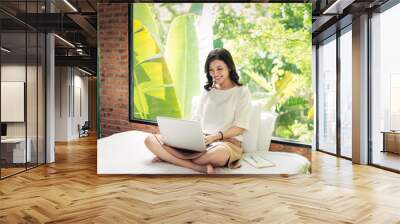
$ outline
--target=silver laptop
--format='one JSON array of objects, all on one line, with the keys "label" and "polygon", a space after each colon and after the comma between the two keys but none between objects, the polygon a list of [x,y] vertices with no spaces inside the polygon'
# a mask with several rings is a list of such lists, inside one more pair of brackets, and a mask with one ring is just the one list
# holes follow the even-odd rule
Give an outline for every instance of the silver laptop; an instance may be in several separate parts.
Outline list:
[{"label": "silver laptop", "polygon": [[164,117],[158,116],[157,121],[160,131],[162,137],[162,141],[166,144],[173,147],[200,152],[206,151],[206,147],[202,130],[201,124],[197,121],[176,119],[174,118]]}]

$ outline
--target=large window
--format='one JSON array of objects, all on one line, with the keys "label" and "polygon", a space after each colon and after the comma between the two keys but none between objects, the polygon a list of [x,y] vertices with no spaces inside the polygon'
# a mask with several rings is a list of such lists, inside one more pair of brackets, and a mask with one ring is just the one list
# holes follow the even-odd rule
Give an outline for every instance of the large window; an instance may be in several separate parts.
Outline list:
[{"label": "large window", "polygon": [[340,39],[340,144],[340,154],[345,157],[352,158],[352,35],[351,26],[349,26],[343,30]]},{"label": "large window", "polygon": [[274,135],[279,138],[294,140],[310,144],[312,140],[313,128],[313,103],[311,73],[311,4],[272,4],[260,3],[256,4],[238,3],[233,4],[199,3],[174,4],[169,3],[134,3],[131,8],[131,69],[130,118],[134,121],[154,122],[156,117],[160,115],[182,118],[190,118],[193,97],[198,96],[205,83],[204,63],[209,51],[218,47],[224,47],[232,53],[240,76],[240,81],[250,89],[253,99],[263,101],[263,111],[271,111],[278,114]]},{"label": "large window", "polygon": [[23,1],[18,2],[14,1],[1,1],[0,7],[7,6],[17,10],[16,7],[18,7],[20,19],[14,17],[10,14],[0,12],[0,40],[1,54],[0,61],[1,103],[0,107],[1,115],[1,135],[2,137],[0,147],[0,179],[39,165],[45,163],[45,60],[46,56],[45,51],[45,35],[39,31],[20,20],[28,13],[38,13],[43,12],[44,1],[27,2]]},{"label": "large window", "polygon": [[336,70],[336,36],[333,36],[319,45],[318,52],[318,118],[318,149],[328,152],[336,154],[336,136],[337,131],[336,126],[336,79],[337,75]]},{"label": "large window", "polygon": [[400,35],[400,30],[398,27],[398,21],[400,21],[400,5],[397,5],[380,14],[376,14],[371,18],[372,30],[372,47],[371,51],[372,53],[371,102],[371,117],[372,123],[371,127],[372,143],[372,163],[378,165],[393,169],[400,170],[400,101],[398,96],[400,95],[400,68],[399,57],[400,47],[399,43]]},{"label": "large window", "polygon": [[352,27],[350,25],[339,31],[340,36],[333,35],[321,43],[318,48],[318,122],[318,149],[327,152],[348,158],[352,158]]}]

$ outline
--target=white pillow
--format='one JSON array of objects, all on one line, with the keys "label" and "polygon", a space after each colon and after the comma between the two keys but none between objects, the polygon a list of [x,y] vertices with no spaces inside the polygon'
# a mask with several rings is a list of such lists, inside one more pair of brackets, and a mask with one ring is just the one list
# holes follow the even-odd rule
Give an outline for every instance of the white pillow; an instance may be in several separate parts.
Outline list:
[{"label": "white pillow", "polygon": [[270,143],[272,138],[272,134],[274,130],[275,126],[275,122],[277,117],[277,114],[272,112],[262,112],[260,116],[261,117],[260,121],[260,125],[258,131],[258,140],[257,149],[260,150],[265,150],[269,151]]},{"label": "white pillow", "polygon": [[184,119],[192,119],[193,115],[193,113],[195,113],[198,107],[199,102],[200,100],[200,96],[193,96],[192,99],[191,107],[191,111],[190,115],[187,115],[189,116]]},{"label": "white pillow", "polygon": [[258,135],[258,131],[260,123],[261,107],[261,103],[257,101],[253,101],[251,106],[251,110],[250,114],[251,118],[250,119],[249,130],[245,131],[243,134],[243,138],[242,147],[244,152],[253,152],[257,151]]}]

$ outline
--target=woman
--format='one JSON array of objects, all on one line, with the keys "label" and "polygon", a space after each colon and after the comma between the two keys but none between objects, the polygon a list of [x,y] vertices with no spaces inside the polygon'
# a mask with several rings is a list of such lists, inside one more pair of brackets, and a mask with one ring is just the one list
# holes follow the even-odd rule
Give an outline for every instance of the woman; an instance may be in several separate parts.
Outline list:
[{"label": "woman", "polygon": [[208,173],[214,173],[214,167],[219,166],[226,166],[230,168],[236,168],[240,167],[239,161],[242,155],[241,141],[243,132],[249,128],[251,97],[249,90],[239,82],[239,77],[236,71],[235,65],[231,55],[226,49],[221,48],[210,51],[205,64],[205,71],[207,78],[207,83],[204,87],[205,91],[201,95],[197,110],[193,114],[193,119],[201,122],[205,136],[205,141],[206,145],[214,143],[206,152],[197,158],[189,160],[182,159],[176,154],[172,148],[162,143],[159,136],[152,135],[146,138],[145,143],[149,150],[156,155],[152,162],[165,161],[180,166],[192,169],[199,172]]}]

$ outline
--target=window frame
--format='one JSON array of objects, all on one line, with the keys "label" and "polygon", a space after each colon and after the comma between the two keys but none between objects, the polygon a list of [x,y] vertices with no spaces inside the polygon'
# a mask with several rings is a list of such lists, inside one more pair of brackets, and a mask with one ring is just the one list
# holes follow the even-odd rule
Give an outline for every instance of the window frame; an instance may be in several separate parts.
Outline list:
[{"label": "window frame", "polygon": [[388,10],[397,5],[400,4],[399,0],[389,0],[384,3],[378,7],[368,12],[368,29],[367,33],[368,43],[368,85],[367,89],[368,93],[368,109],[367,113],[368,113],[367,117],[368,121],[368,154],[367,152],[368,165],[385,170],[397,173],[400,173],[400,170],[381,165],[373,162],[373,138],[372,121],[373,117],[372,108],[372,96],[373,92],[372,85],[372,75],[373,77],[372,70],[372,19],[374,18],[373,14],[375,13],[379,14],[383,13]]},{"label": "window frame", "polygon": [[[133,47],[132,38],[132,20],[134,3],[142,3],[139,1],[134,1],[128,5],[128,45],[129,49],[128,53],[129,67],[128,66],[129,74],[129,89],[128,87],[129,95],[129,102],[128,119],[130,123],[136,123],[155,126],[159,127],[156,121],[147,120],[135,118],[133,113],[134,109],[133,98],[130,93],[132,92],[133,88],[133,84],[132,82],[134,78],[134,74],[132,66],[133,65],[132,60],[133,62],[132,51]],[[271,141],[272,142],[301,147],[312,148],[312,142],[308,143],[297,141],[293,139],[286,139],[274,136],[272,136]],[[298,0],[290,1],[290,2],[283,0],[275,0],[268,3],[305,3],[304,1]],[[258,1],[254,1],[231,1],[231,3],[249,3],[253,2],[255,3],[259,3]],[[211,1],[205,1],[208,3],[217,3],[221,1],[209,0]],[[179,3],[191,3],[194,1],[179,1]],[[159,1],[155,1],[152,3],[162,3]],[[230,3],[229,1],[222,3]],[[314,122],[314,127],[316,125]]]},{"label": "window frame", "polygon": [[[341,152],[341,133],[340,102],[341,104],[340,95],[340,78],[341,74],[340,55],[340,40],[341,36],[348,32],[352,32],[352,22],[350,16],[347,16],[338,22],[342,22],[341,27],[337,27],[337,24],[334,24],[322,33],[323,38],[318,40],[316,47],[316,97],[316,120],[315,124],[316,134],[316,151],[322,152],[331,155],[351,161],[353,159],[346,156],[343,156]],[[319,69],[319,55],[318,50],[321,44],[330,42],[331,41],[336,41],[336,98],[336,152],[334,153],[319,148],[319,112],[320,114],[319,105],[319,84],[320,80]]]}]

